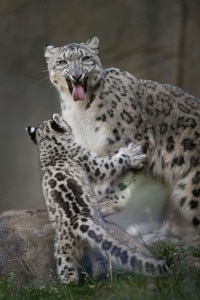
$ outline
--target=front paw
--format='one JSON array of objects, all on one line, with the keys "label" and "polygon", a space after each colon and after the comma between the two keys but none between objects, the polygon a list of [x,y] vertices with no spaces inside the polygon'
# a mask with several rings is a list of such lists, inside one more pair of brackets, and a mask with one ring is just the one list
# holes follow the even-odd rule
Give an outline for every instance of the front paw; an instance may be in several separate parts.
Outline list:
[{"label": "front paw", "polygon": [[123,148],[119,149],[124,152],[122,153],[125,155],[127,155],[129,162],[128,161],[129,166],[135,169],[141,169],[143,167],[146,157],[146,155],[144,154],[141,146],[130,143],[127,148]]}]

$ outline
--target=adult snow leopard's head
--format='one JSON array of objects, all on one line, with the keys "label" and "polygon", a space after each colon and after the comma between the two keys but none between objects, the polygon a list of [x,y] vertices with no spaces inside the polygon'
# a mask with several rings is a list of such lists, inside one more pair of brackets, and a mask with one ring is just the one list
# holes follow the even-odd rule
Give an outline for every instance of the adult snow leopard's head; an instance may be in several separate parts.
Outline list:
[{"label": "adult snow leopard's head", "polygon": [[70,139],[71,141],[72,135],[71,128],[66,124],[58,114],[53,114],[52,118],[46,121],[44,121],[36,128],[32,126],[28,126],[26,129],[33,142],[39,146],[44,143],[47,144],[54,143],[58,144],[59,143],[66,143],[66,141]]},{"label": "adult snow leopard's head", "polygon": [[98,51],[99,41],[97,37],[93,37],[85,43],[74,43],[63,46],[62,47],[46,46],[45,55],[47,61],[50,77],[51,82],[57,87],[61,94],[70,92],[74,101],[84,100],[85,96],[89,90],[91,91],[99,86],[99,82],[102,76],[103,69],[98,55]]}]

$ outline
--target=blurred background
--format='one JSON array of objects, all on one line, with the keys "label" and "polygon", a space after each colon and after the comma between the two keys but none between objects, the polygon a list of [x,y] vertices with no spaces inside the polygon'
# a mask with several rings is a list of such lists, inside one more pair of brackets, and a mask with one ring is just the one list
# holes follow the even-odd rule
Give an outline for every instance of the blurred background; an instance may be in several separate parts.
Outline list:
[{"label": "blurred background", "polygon": [[[11,209],[36,208],[43,208],[44,204],[41,191],[39,166],[37,149],[28,138],[25,127],[29,125],[36,125],[50,116],[54,112],[59,112],[59,97],[54,87],[49,83],[47,68],[43,56],[44,44],[48,43],[57,46],[75,42],[84,42],[94,34],[100,38],[100,56],[105,67],[115,66],[128,71],[136,76],[161,82],[177,85],[195,96],[200,97],[200,20],[199,16],[200,8],[200,1],[190,0],[108,0],[58,0],[1,0],[0,7],[0,144],[0,165],[1,169],[0,184],[0,212]],[[140,196],[150,202],[150,198],[165,198],[166,195],[148,184],[149,188],[145,197],[143,186]],[[143,218],[152,212],[148,207],[139,212],[136,204],[135,219]],[[160,203],[158,199],[154,208],[160,209]]]}]

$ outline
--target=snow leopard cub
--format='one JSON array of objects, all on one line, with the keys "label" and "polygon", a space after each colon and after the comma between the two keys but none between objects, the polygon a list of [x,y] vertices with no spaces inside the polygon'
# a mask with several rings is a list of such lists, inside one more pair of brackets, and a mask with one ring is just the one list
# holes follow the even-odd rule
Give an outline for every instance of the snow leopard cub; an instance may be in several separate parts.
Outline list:
[{"label": "snow leopard cub", "polygon": [[[32,127],[28,127],[28,131],[33,141],[37,144],[39,149],[41,169],[43,194],[47,205],[49,216],[56,234],[55,241],[55,255],[57,263],[57,272],[60,278],[63,283],[78,283],[79,279],[79,263],[81,258],[86,251],[90,249],[98,250],[101,255],[107,260],[111,259],[112,264],[118,268],[130,271],[142,273],[146,275],[166,275],[169,271],[169,267],[167,262],[162,260],[157,260],[151,257],[147,257],[139,253],[135,253],[129,247],[122,244],[111,236],[105,228],[104,222],[101,216],[98,201],[98,193],[101,192],[101,196],[107,197],[112,180],[120,173],[130,168],[139,169],[143,166],[145,156],[142,152],[141,147],[131,144],[126,148],[121,148],[116,154],[111,157],[99,158],[94,154],[83,148],[74,141],[71,130],[62,120],[59,115],[54,114],[51,120],[45,121],[36,128]],[[103,189],[100,191],[95,191],[95,185],[98,181],[107,183],[107,189],[102,185]]]}]

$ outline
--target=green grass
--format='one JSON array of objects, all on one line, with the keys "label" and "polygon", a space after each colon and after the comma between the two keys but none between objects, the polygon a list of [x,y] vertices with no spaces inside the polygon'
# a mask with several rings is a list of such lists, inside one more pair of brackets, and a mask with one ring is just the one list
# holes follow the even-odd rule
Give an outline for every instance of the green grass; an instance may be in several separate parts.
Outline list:
[{"label": "green grass", "polygon": [[127,300],[131,299],[142,300],[158,300],[156,299],[167,300],[171,299],[182,300],[191,299],[193,300],[200,299],[200,268],[195,268],[194,259],[198,260],[200,264],[200,249],[172,244],[168,242],[162,242],[150,249],[159,257],[171,257],[174,262],[173,270],[171,276],[163,278],[147,278],[143,276],[123,273],[108,279],[94,280],[87,277],[83,283],[77,286],[70,285],[68,286],[56,283],[38,288],[22,286],[16,290],[13,289],[13,278],[14,274],[11,273],[6,283],[0,281],[0,300],[6,299],[11,300],[30,300],[34,299],[43,300],[53,300],[62,299],[77,300],[88,299]]}]

